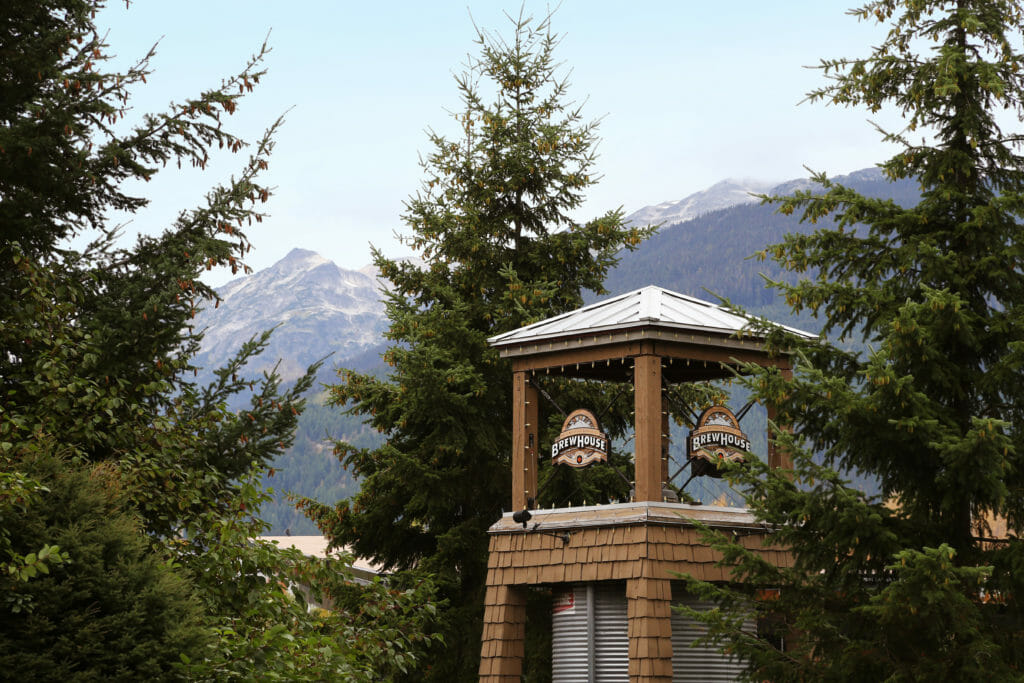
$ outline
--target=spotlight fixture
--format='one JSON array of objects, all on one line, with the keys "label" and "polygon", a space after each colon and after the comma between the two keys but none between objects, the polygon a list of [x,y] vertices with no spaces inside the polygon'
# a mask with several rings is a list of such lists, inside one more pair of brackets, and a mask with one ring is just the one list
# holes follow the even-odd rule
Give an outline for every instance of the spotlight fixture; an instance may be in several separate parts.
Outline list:
[{"label": "spotlight fixture", "polygon": [[520,511],[514,512],[512,518],[517,523],[521,523],[524,529],[526,528],[527,524],[530,520],[532,518],[532,514],[526,508]]}]

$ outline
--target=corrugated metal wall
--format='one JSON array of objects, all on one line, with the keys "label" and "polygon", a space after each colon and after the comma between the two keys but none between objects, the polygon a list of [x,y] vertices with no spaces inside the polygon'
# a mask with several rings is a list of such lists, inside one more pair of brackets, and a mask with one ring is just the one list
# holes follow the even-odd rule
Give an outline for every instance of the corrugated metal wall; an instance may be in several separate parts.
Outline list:
[{"label": "corrugated metal wall", "polygon": [[[589,679],[590,640],[592,629],[592,623],[588,616],[588,612],[593,610],[593,602],[587,599],[594,593],[582,585],[560,587],[562,592],[570,592],[573,597],[573,607],[552,612],[552,651],[553,683],[588,683]],[[564,606],[565,597],[558,594],[556,590],[554,597],[555,610],[560,604]]]},{"label": "corrugated metal wall", "polygon": [[[701,623],[685,615],[673,612],[672,619],[673,683],[729,682],[737,680],[743,669],[742,661],[734,656],[726,656],[713,646],[690,646],[695,640],[706,633],[706,627]],[[674,600],[674,604],[683,604],[700,611],[712,609],[714,604],[690,598]],[[755,623],[751,621],[745,624],[745,630],[755,631]]]},{"label": "corrugated metal wall", "polygon": [[[559,592],[572,592],[572,607],[552,614],[553,635],[553,683],[615,683],[628,680],[628,628],[627,601],[623,582],[567,585],[554,593],[555,605],[565,606],[565,596],[560,597]],[[726,656],[711,646],[690,647],[705,631],[704,625],[684,615],[672,612],[673,681],[683,683],[735,681],[742,670],[742,662],[734,656]],[[699,610],[711,609],[713,604],[686,597],[672,601],[676,604],[682,603]],[[746,626],[752,633],[756,626],[750,621]]]},{"label": "corrugated metal wall", "polygon": [[625,584],[620,583],[597,584],[594,591],[596,599],[595,621],[596,625],[595,643],[596,663],[594,683],[618,683],[628,680],[628,626]]},{"label": "corrugated metal wall", "polygon": [[[628,679],[628,664],[627,607],[624,583],[577,584],[566,589],[573,591],[573,608],[553,613],[553,683],[617,683]],[[559,596],[556,590],[554,603],[559,605]]]}]

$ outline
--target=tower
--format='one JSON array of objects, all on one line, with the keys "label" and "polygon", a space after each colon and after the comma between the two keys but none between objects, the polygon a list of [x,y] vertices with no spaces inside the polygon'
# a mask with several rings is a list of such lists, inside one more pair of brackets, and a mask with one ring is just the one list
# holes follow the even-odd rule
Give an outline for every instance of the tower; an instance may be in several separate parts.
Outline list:
[{"label": "tower", "polygon": [[[729,579],[714,552],[700,541],[694,521],[735,533],[769,561],[783,566],[791,560],[786,550],[770,545],[769,533],[744,509],[708,507],[670,501],[666,486],[670,480],[668,421],[672,410],[661,390],[670,384],[730,378],[743,362],[776,367],[789,374],[789,357],[767,353],[762,338],[751,332],[751,320],[709,303],[656,287],[647,287],[491,338],[490,343],[513,365],[513,441],[511,482],[513,509],[490,527],[489,557],[480,671],[480,681],[519,681],[524,653],[526,592],[532,587],[545,586],[554,590],[555,680],[622,680],[627,672],[629,681],[728,680],[736,665],[714,651],[698,652],[686,646],[694,626],[673,615],[672,603],[690,600],[673,581],[674,571],[710,581]],[[542,510],[536,508],[540,451],[538,374],[633,384],[635,405],[634,446],[635,480],[631,500],[622,503]],[[593,454],[585,449],[602,445],[582,418],[573,430],[568,417],[565,432],[553,449],[561,456],[564,449],[581,446],[580,465]],[[772,467],[790,467],[786,457],[769,442],[768,462]]]}]

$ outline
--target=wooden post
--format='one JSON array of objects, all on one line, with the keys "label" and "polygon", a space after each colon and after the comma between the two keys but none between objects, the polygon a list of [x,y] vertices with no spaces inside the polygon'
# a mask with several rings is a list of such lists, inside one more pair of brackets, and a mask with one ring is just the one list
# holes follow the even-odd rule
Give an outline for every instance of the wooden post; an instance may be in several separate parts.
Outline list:
[{"label": "wooden post", "polygon": [[[780,468],[792,471],[793,467],[791,456],[780,448],[776,446],[775,441],[769,430],[768,439],[768,464],[771,469]],[[792,380],[792,371],[786,362],[779,364],[783,378],[787,381]],[[767,404],[767,417],[769,421],[775,421],[777,414],[777,410],[775,404]],[[783,429],[789,430],[789,425],[778,425]]]},{"label": "wooden post", "polygon": [[535,506],[539,504],[537,500],[538,492],[538,460],[539,438],[539,391],[527,380],[524,393],[526,398],[525,442],[524,489],[527,507],[531,507],[528,500],[532,498]]},{"label": "wooden post", "polygon": [[537,497],[537,472],[538,422],[539,414],[536,388],[530,385],[527,372],[515,372],[513,379],[513,438],[512,467],[512,510],[520,510],[528,508],[528,499]]},{"label": "wooden post", "polygon": [[635,501],[662,501],[662,423],[661,360],[659,356],[652,354],[637,355],[634,360],[635,403]]}]

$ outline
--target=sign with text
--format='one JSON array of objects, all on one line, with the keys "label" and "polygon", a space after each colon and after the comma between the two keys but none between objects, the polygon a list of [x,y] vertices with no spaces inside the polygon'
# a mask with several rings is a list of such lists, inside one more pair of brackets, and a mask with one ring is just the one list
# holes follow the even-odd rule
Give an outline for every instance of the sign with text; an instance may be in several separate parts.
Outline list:
[{"label": "sign with text", "polygon": [[746,435],[740,430],[736,416],[726,406],[713,406],[703,412],[699,418],[696,428],[691,432],[687,440],[687,450],[692,472],[696,476],[720,477],[719,464],[723,461],[745,463],[745,453],[750,451],[751,445]]},{"label": "sign with text", "polygon": [[563,464],[582,468],[597,462],[607,461],[608,453],[608,438],[599,428],[596,418],[590,411],[583,409],[572,411],[563,423],[562,432],[552,445],[551,453],[554,464]]}]

